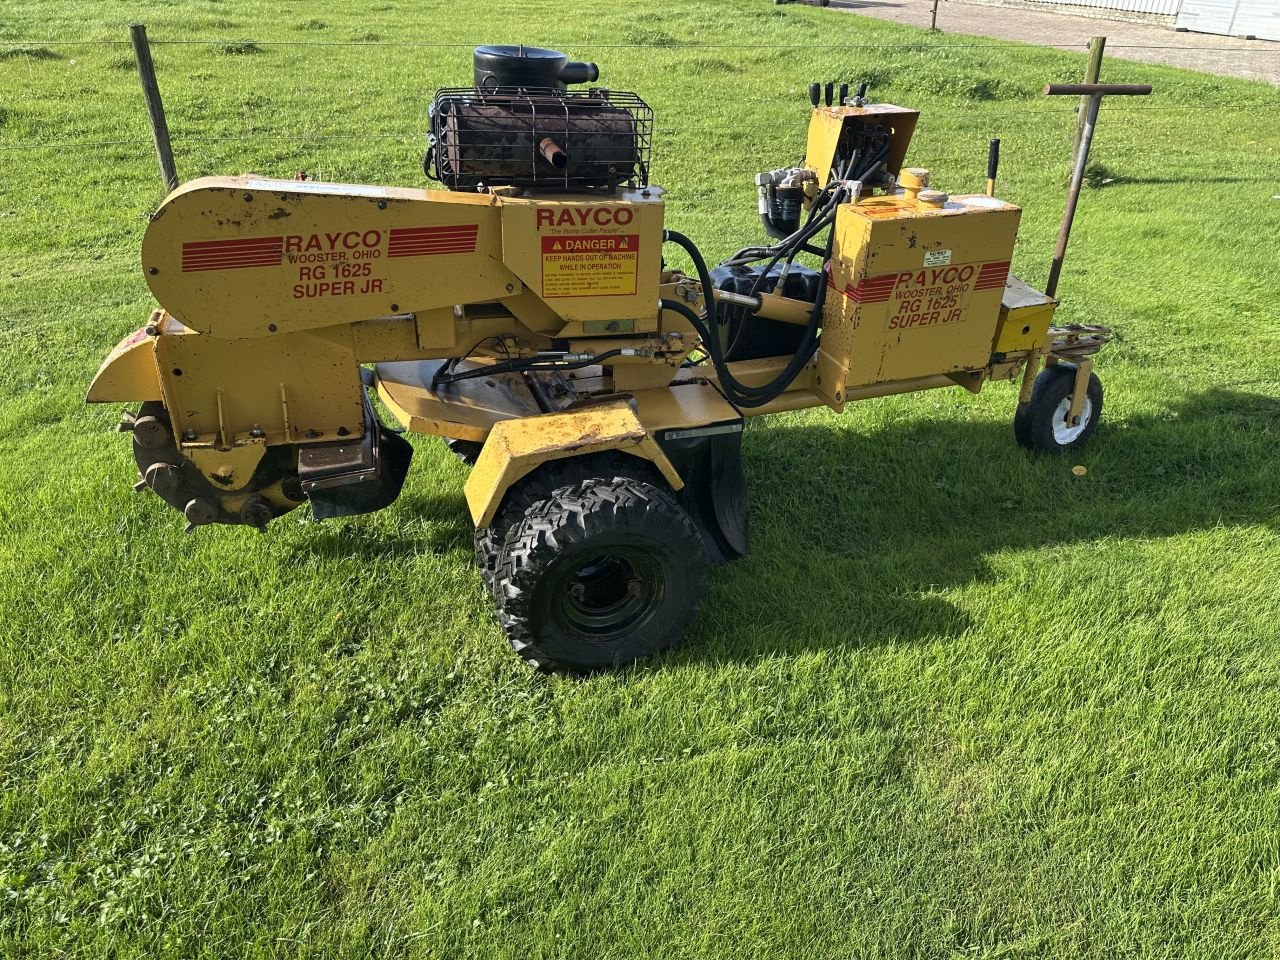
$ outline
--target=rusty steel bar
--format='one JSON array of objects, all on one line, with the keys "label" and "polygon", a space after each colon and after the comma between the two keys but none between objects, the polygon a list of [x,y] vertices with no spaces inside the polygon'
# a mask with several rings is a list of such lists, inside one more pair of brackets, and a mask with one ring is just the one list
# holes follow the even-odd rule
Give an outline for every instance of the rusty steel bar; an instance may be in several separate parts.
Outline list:
[{"label": "rusty steel bar", "polygon": [[1080,84],[1047,84],[1044,89],[1044,95],[1065,95],[1080,96],[1109,95],[1134,96],[1149,95],[1152,91],[1151,85],[1145,84],[1106,84],[1082,83]]}]

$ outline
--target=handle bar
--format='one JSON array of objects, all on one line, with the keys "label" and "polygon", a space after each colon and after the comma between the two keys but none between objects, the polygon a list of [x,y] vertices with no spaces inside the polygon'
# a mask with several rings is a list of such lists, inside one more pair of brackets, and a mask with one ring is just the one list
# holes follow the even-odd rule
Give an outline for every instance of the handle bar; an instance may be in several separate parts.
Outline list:
[{"label": "handle bar", "polygon": [[1051,96],[1060,95],[1083,96],[1090,96],[1095,94],[1129,96],[1143,96],[1151,94],[1153,88],[1148,84],[1047,84],[1044,89],[1044,94]]}]

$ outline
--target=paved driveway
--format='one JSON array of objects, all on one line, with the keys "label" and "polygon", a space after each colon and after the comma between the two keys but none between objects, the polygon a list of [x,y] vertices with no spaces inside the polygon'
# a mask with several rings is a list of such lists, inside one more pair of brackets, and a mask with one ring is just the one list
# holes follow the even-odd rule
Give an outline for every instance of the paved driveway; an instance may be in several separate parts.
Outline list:
[{"label": "paved driveway", "polygon": [[[939,3],[938,28],[947,33],[966,34],[1083,50],[1091,35],[1107,36],[1106,60],[1127,59],[1162,64],[1227,76],[1258,80],[1280,86],[1280,42],[1240,39],[1207,34],[1177,32],[1168,27],[1035,10],[1018,7],[968,3],[948,0]],[[925,27],[929,26],[932,0],[832,0],[831,11],[841,10],[865,16]],[[1102,81],[1124,79],[1108,69],[1104,60]]]}]

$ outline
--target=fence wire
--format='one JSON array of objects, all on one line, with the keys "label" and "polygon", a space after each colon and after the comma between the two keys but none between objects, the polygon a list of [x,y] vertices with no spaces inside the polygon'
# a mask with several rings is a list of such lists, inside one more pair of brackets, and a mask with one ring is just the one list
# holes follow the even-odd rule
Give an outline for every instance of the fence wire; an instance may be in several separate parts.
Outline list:
[{"label": "fence wire", "polygon": [[[1018,41],[957,43],[929,42],[830,44],[722,43],[630,43],[600,42],[584,40],[548,41],[554,47],[588,46],[594,49],[636,49],[681,52],[703,49],[779,50],[819,50],[970,49],[985,48],[1006,50],[1011,46],[1028,46]],[[219,46],[229,45],[330,47],[357,46],[442,49],[470,49],[485,43],[426,41],[258,39],[224,37],[217,39],[148,39],[152,46],[180,45]],[[1276,53],[1266,41],[1256,41],[1257,46],[1192,46],[1180,44],[1138,44],[1108,43],[1107,50],[1178,50],[1238,53],[1243,52]],[[23,47],[35,48],[58,46],[130,46],[130,40],[86,39],[82,40],[10,40],[9,56],[21,55]],[[1087,43],[1039,43],[1032,46],[1066,51],[1087,49]]]}]

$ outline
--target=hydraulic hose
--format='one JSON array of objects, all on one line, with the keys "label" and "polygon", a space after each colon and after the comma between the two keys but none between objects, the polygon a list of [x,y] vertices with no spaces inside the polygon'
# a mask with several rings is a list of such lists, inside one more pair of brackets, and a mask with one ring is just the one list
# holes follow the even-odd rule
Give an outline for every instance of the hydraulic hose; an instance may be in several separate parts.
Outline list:
[{"label": "hydraulic hose", "polygon": [[[660,300],[660,308],[675,311],[688,320],[704,343],[721,386],[730,402],[739,407],[752,408],[766,405],[786,390],[806,364],[818,341],[824,297],[821,293],[815,300],[803,338],[795,353],[785,368],[769,383],[759,386],[752,386],[739,382],[728,369],[718,339],[712,336],[712,328],[685,303],[666,299]],[[824,261],[829,259],[834,233],[829,237],[824,252]],[[714,292],[703,295],[709,306],[714,302]],[[708,282],[704,281],[704,290],[713,291]],[[702,259],[699,252],[695,260],[695,268]]]},{"label": "hydraulic hose", "polygon": [[502,361],[461,372],[438,375],[433,379],[433,383],[451,383],[508,372],[569,371],[596,365],[623,354],[621,349],[612,349],[586,359],[569,361],[552,358],[539,358],[533,357]]},{"label": "hydraulic hose", "polygon": [[[838,189],[821,207],[814,205],[804,227],[790,238],[791,243],[774,248],[768,263],[757,276],[749,292],[748,296],[758,296],[761,287],[779,261],[785,256],[786,261],[779,282],[785,278],[796,255],[801,252],[809,252],[819,257],[824,264],[829,255],[822,249],[811,246],[807,241],[834,222],[836,210],[842,195]],[[724,352],[726,356],[731,356],[746,328],[750,316],[744,316],[739,325],[737,334]]]},{"label": "hydraulic hose", "polygon": [[[813,345],[816,341],[813,336],[814,326],[807,327],[804,340],[789,364],[774,380],[760,388],[749,387],[736,380],[726,366],[718,346],[712,347],[713,339],[702,318],[685,303],[673,300],[661,299],[659,303],[661,309],[677,312],[689,321],[708,348],[708,353],[720,384],[730,402],[738,408],[752,408],[762,406],[770,402],[786,390],[807,361]],[[821,301],[820,297],[815,307],[820,317]],[[744,395],[744,390],[751,390],[753,395]],[[765,390],[759,396],[753,393],[757,390]]]},{"label": "hydraulic hose", "polygon": [[[682,247],[691,258],[702,289],[706,315],[705,319],[683,303],[665,299],[660,301],[660,308],[673,310],[688,320],[700,337],[727,398],[738,407],[756,407],[766,405],[786,390],[806,364],[818,341],[825,291],[820,291],[814,302],[809,321],[796,352],[783,370],[769,382],[758,386],[746,384],[736,379],[728,368],[719,338],[713,334],[718,325],[717,306],[709,271],[699,249],[688,237],[676,231],[666,230],[663,238]],[[793,256],[813,236],[831,226],[822,255],[824,265],[829,261],[834,240],[835,214],[847,191],[843,185],[838,185],[822,206],[815,205],[805,226],[783,242],[770,249],[772,256],[764,275],[784,256]]]}]

